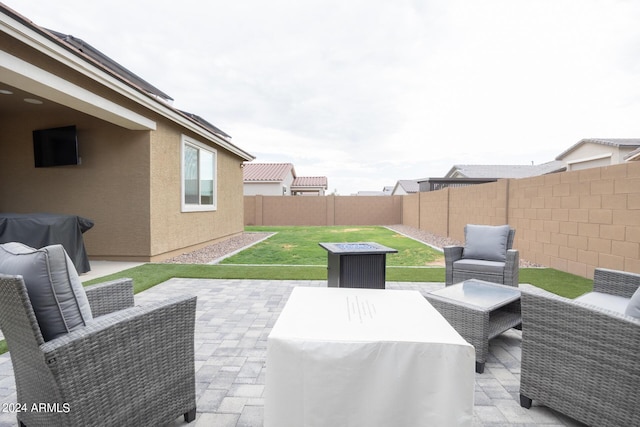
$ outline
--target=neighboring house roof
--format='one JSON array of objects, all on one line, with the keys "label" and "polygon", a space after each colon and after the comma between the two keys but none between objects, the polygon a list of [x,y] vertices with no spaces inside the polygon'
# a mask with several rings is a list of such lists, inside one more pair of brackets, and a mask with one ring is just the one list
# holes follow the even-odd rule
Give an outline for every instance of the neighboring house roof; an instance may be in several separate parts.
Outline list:
[{"label": "neighboring house roof", "polygon": [[627,161],[640,161],[640,148],[638,148],[626,155],[624,159]]},{"label": "neighboring house roof", "polygon": [[466,178],[522,178],[542,175],[565,170],[565,166],[563,162],[558,160],[536,165],[454,165],[445,176],[447,178],[451,177]]},{"label": "neighboring house roof", "polygon": [[591,138],[583,139],[578,142],[566,150],[556,157],[556,160],[560,160],[581,146],[587,143],[599,144],[621,148],[621,147],[625,147],[640,148],[640,139],[636,138],[620,139],[611,139]]},{"label": "neighboring house roof", "polygon": [[316,188],[319,187],[327,189],[328,182],[327,177],[319,176],[314,177],[310,177],[304,176],[306,177],[297,177],[292,181],[291,187],[312,187]]},{"label": "neighboring house roof", "polygon": [[244,182],[282,182],[290,173],[295,178],[296,176],[293,164],[289,163],[243,163],[243,178]]},{"label": "neighboring house roof", "polygon": [[393,193],[395,193],[398,188],[402,188],[406,193],[415,193],[419,192],[419,185],[418,180],[398,180],[394,188]]},{"label": "neighboring house roof", "polygon": [[309,193],[316,192],[320,195],[324,194],[323,190],[327,190],[328,186],[328,182],[327,177],[321,176],[305,176],[297,177],[295,171],[293,164],[289,163],[243,163],[243,180],[245,184],[266,183],[264,184],[283,183],[288,176],[293,178],[290,185],[290,189],[292,193]]}]

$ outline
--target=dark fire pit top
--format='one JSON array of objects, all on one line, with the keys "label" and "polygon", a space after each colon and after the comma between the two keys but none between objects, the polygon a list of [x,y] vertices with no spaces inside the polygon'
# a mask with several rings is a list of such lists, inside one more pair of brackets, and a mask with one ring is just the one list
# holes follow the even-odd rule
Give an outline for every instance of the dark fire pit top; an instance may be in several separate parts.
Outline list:
[{"label": "dark fire pit top", "polygon": [[335,245],[340,248],[342,250],[348,251],[359,250],[364,250],[379,249],[379,246],[366,243],[341,243]]},{"label": "dark fire pit top", "polygon": [[347,254],[354,253],[356,254],[397,253],[396,249],[391,248],[372,242],[355,242],[351,243],[319,243],[319,245],[328,251],[335,254]]}]

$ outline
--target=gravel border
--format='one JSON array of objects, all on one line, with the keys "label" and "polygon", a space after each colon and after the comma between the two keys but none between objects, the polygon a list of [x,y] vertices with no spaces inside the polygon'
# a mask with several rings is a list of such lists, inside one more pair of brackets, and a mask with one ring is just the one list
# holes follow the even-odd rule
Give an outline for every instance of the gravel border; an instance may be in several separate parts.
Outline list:
[{"label": "gravel border", "polygon": [[[403,225],[394,225],[385,227],[389,229],[419,241],[440,250],[445,246],[454,245],[459,246],[463,246],[462,242],[446,237],[436,235],[432,233]],[[519,263],[519,268],[539,268],[544,266],[520,258]]]},{"label": "gravel border", "polygon": [[385,226],[386,228],[428,245],[437,250],[442,251],[444,246],[457,245],[462,245],[462,243],[451,238],[441,236],[425,231],[417,229],[413,227],[402,225],[393,225],[389,226]]},{"label": "gravel border", "polygon": [[276,233],[260,232],[243,232],[241,235],[235,236],[225,240],[205,247],[198,250],[180,255],[163,261],[163,263],[182,264],[215,264],[223,259],[260,242],[270,237]]},{"label": "gravel border", "polygon": [[[205,247],[198,250],[180,255],[163,261],[163,263],[184,264],[215,264],[226,258],[235,254],[270,237],[276,233],[262,232],[244,232],[241,234],[228,239]],[[441,252],[444,246],[451,245],[462,245],[462,243],[456,240],[404,225],[393,225],[385,227],[391,230],[428,245]],[[541,267],[541,265],[536,264],[520,259],[520,267]],[[444,259],[443,261],[436,264],[444,265]]]}]

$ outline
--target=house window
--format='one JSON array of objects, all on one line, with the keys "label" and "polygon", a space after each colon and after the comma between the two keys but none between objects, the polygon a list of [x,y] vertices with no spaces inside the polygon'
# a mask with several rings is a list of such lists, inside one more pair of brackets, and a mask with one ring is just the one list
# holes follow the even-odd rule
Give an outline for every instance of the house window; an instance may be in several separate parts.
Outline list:
[{"label": "house window", "polygon": [[217,183],[216,174],[217,166],[216,164],[217,154],[215,150],[190,138],[183,136],[182,141],[182,211],[208,211],[216,209],[216,187]]}]

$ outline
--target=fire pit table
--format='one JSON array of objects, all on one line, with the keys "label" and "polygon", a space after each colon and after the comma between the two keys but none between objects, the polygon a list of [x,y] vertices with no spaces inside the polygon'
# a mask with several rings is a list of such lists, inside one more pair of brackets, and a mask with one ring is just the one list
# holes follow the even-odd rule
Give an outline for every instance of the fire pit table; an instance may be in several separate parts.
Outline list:
[{"label": "fire pit table", "polygon": [[328,251],[328,287],[366,288],[385,289],[386,253],[398,253],[396,249],[387,247],[374,242],[354,242],[352,243],[318,243],[322,247]]}]

